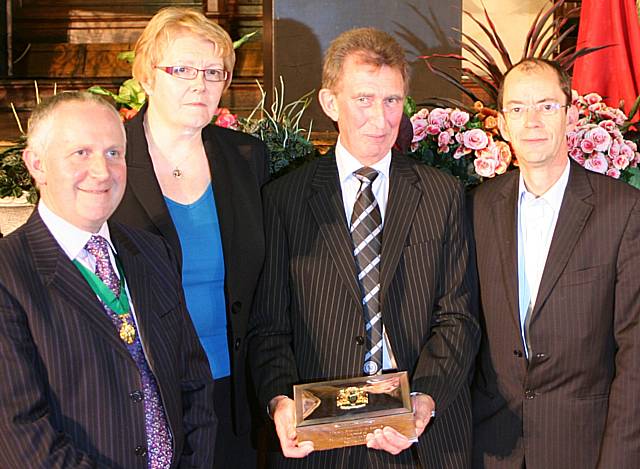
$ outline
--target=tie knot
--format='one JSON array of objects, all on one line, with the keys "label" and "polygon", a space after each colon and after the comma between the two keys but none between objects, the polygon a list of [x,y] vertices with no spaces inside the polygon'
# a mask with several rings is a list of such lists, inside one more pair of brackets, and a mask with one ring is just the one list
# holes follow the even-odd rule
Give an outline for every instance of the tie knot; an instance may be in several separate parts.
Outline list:
[{"label": "tie knot", "polygon": [[353,173],[355,177],[361,181],[361,183],[372,183],[376,179],[378,175],[378,171],[372,168],[364,166],[366,167],[362,167]]},{"label": "tie knot", "polygon": [[109,255],[109,251],[108,244],[105,238],[101,236],[93,234],[85,246],[85,249],[97,259],[108,259]]}]

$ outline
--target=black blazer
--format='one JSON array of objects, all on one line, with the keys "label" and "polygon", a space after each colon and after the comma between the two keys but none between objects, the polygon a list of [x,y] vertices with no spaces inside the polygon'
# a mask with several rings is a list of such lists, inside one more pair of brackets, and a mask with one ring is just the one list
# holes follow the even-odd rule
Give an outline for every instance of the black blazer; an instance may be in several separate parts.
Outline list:
[{"label": "black blazer", "polygon": [[482,308],[483,338],[473,390],[474,440],[474,468],[499,469],[521,468],[525,459],[527,469],[584,468],[640,468],[640,402],[638,398],[640,375],[640,192],[625,183],[588,171],[571,161],[571,171],[548,254],[529,328],[529,339],[533,352],[529,359],[525,358],[521,336],[518,303],[517,206],[519,171],[513,171],[483,183],[474,193],[472,210],[475,233]]},{"label": "black blazer", "polygon": [[[277,467],[339,468],[360,467],[417,467],[417,457],[425,468],[468,468],[471,452],[471,415],[468,379],[479,341],[479,327],[472,311],[473,275],[468,267],[470,234],[464,215],[464,191],[452,177],[394,152],[391,164],[389,195],[382,237],[381,290],[382,316],[399,369],[409,371],[412,390],[429,394],[435,399],[438,415],[425,431],[417,445],[395,457],[385,452],[358,447],[313,453],[302,460],[280,460]],[[347,225],[335,157],[326,156],[269,184],[263,191],[267,242],[265,266],[256,297],[250,335],[250,360],[262,407],[277,394],[292,395],[292,384],[362,375],[365,328],[352,244]]]},{"label": "black blazer", "polygon": [[[226,274],[225,287],[229,333],[231,369],[235,421],[233,426],[238,434],[247,433],[250,427],[250,414],[247,402],[252,393],[247,393],[246,349],[245,340],[248,318],[258,277],[262,268],[264,255],[264,240],[260,188],[268,177],[267,151],[262,141],[243,133],[210,125],[202,129],[202,136],[211,172],[211,178],[220,225]],[[143,127],[143,118],[147,108],[143,108],[137,116],[126,124],[127,140],[126,154],[128,175],[125,196],[111,219],[161,235],[173,249],[181,264],[181,248],[177,233],[166,205],[154,172]]]},{"label": "black blazer", "polygon": [[[147,469],[144,406],[138,397],[142,384],[137,367],[93,291],[50,233],[36,211],[22,227],[0,241],[0,428],[0,468],[80,468]],[[161,238],[110,222],[111,237],[123,266],[148,362],[157,380],[174,440],[174,457],[171,468],[188,467],[211,468],[216,422],[213,406],[213,382],[207,361],[185,307],[175,259]]]}]

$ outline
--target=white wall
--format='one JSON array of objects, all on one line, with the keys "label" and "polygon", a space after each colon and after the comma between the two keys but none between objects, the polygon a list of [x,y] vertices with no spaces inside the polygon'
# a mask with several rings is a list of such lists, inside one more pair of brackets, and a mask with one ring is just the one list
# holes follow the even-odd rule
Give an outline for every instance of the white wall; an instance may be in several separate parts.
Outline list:
[{"label": "white wall", "polygon": [[[544,7],[548,7],[552,4],[550,0],[484,0],[484,4],[490,17],[494,23],[498,33],[509,50],[511,59],[515,64],[521,57],[527,33],[537,13]],[[466,14],[462,16],[462,31],[471,36],[492,52],[494,51],[493,47],[482,31]],[[485,20],[481,0],[463,0],[463,10],[467,11],[488,26]],[[463,56],[471,58],[467,52],[463,52]],[[498,62],[502,69],[502,63]],[[497,53],[493,56],[498,57]]]}]

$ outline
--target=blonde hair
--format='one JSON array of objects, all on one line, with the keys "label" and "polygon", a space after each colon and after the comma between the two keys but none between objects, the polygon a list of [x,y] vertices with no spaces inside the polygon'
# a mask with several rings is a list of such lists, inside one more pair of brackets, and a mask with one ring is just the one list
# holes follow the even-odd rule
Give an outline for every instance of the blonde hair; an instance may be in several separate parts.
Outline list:
[{"label": "blonde hair", "polygon": [[409,66],[402,48],[392,36],[383,31],[372,28],[357,28],[346,31],[333,40],[325,54],[322,77],[322,87],[335,91],[339,83],[344,62],[348,56],[355,54],[360,62],[378,67],[387,66],[399,70],[403,78],[406,93],[409,87]]},{"label": "blonde hair", "polygon": [[168,47],[172,37],[182,32],[186,32],[209,41],[214,45],[215,50],[223,60],[224,68],[230,73],[225,83],[225,90],[229,87],[231,83],[233,68],[235,64],[235,53],[230,36],[222,27],[208,19],[199,11],[187,8],[177,7],[166,7],[157,12],[147,25],[135,45],[135,57],[132,70],[134,78],[140,82],[153,83],[153,72],[155,67]]},{"label": "blonde hair", "polygon": [[[47,137],[52,124],[55,111],[62,105],[69,103],[80,103],[95,104],[110,111],[121,124],[121,119],[119,113],[109,102],[97,95],[84,91],[65,91],[42,100],[32,112],[28,120],[27,143],[27,147],[38,155],[43,156],[47,145]],[[126,139],[124,128],[122,128],[122,132]]]}]

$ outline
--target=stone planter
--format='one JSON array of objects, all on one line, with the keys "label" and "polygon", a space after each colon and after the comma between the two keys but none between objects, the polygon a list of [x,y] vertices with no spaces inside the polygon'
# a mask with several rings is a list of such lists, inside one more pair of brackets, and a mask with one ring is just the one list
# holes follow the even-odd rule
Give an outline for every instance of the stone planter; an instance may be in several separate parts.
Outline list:
[{"label": "stone planter", "polygon": [[28,218],[34,210],[34,205],[27,202],[26,196],[18,198],[0,198],[0,232],[5,236],[23,224]]}]

